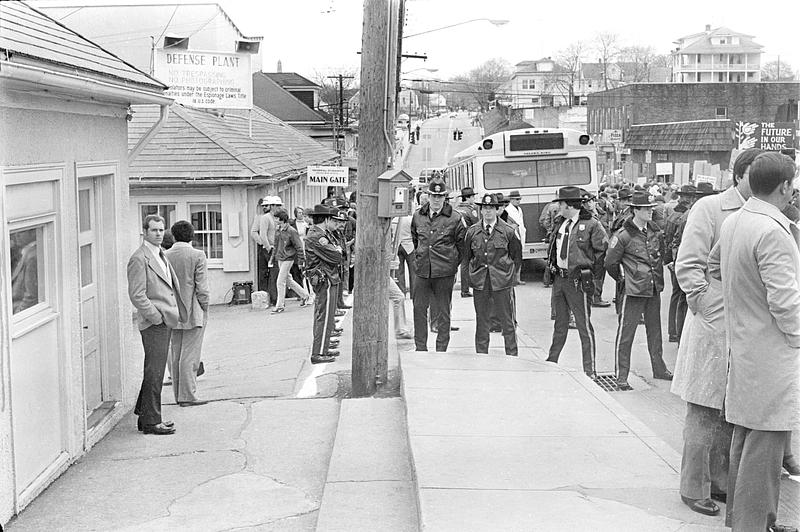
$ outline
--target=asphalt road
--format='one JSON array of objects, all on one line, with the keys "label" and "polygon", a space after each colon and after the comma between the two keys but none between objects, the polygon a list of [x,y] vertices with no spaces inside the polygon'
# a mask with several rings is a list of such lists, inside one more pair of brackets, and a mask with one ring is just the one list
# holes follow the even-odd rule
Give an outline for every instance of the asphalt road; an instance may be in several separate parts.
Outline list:
[{"label": "asphalt road", "polygon": [[[471,120],[466,113],[458,113],[457,118],[450,118],[450,114],[446,113],[440,117],[429,119],[420,123],[420,138],[418,143],[410,145],[410,151],[402,168],[413,178],[418,177],[421,171],[426,168],[444,168],[451,157],[481,139],[479,128],[471,126]],[[453,140],[453,130],[462,130],[463,134],[461,141]]]}]

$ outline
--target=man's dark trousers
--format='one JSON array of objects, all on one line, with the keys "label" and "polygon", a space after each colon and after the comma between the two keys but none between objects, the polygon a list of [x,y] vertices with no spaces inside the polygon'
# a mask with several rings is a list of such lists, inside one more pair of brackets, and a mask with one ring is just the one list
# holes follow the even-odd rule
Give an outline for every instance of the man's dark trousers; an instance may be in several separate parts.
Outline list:
[{"label": "man's dark trousers", "polygon": [[268,261],[269,263],[270,253],[264,247],[259,244],[257,247],[257,290],[262,291],[269,292],[269,277],[270,279]]},{"label": "man's dark trousers", "polygon": [[686,297],[678,282],[674,270],[669,268],[672,287],[668,316],[668,334],[670,338],[680,338],[686,315],[688,308]]},{"label": "man's dark trousers", "polygon": [[571,311],[574,316],[581,343],[583,368],[585,373],[589,375],[595,375],[595,354],[596,350],[594,330],[590,320],[591,306],[591,295],[585,294],[575,281],[556,273],[553,278],[553,283],[551,297],[551,304],[555,315],[555,319],[552,342],[547,359],[548,361],[557,363],[567,338]]},{"label": "man's dark trousers", "polygon": [[452,291],[455,280],[454,276],[431,278],[416,277],[414,281],[414,316],[415,342],[417,350],[427,350],[428,323],[427,316],[429,307],[431,307],[431,323],[439,327],[436,342],[436,351],[446,351],[449,343],[451,320],[451,305]]},{"label": "man's dark trousers", "polygon": [[518,356],[518,350],[514,318],[512,288],[508,288],[500,290],[493,290],[489,289],[483,290],[473,289],[474,305],[476,313],[476,325],[475,340],[476,352],[487,354],[489,347],[491,318],[496,317],[499,321],[504,339],[505,353],[510,356]]},{"label": "man's dark trousers", "polygon": [[460,293],[463,295],[469,294],[470,290],[469,277],[469,265],[467,261],[463,261],[459,268],[460,280]]},{"label": "man's dark trousers", "polygon": [[753,430],[734,424],[730,453],[730,471],[729,469],[725,525],[732,528],[734,532],[762,531],[775,524],[776,520],[780,495],[780,480],[785,444],[791,432]]},{"label": "man's dark trousers", "polygon": [[593,280],[594,288],[593,299],[596,303],[602,300],[602,295],[606,273],[604,268],[599,274],[595,275]]},{"label": "man's dark trousers", "polygon": [[163,323],[151,326],[140,331],[144,352],[144,367],[142,383],[134,411],[135,415],[139,416],[141,423],[145,425],[154,425],[162,422],[161,411],[161,394],[167,359],[168,359],[170,341],[172,329]]},{"label": "man's dark trousers", "polygon": [[625,295],[622,300],[621,310],[615,348],[616,354],[617,378],[618,383],[627,382],[630,369],[630,359],[632,346],[635,334],[640,318],[644,312],[646,334],[652,369],[654,375],[662,374],[667,371],[663,358],[662,336],[660,318],[660,292],[648,297]]},{"label": "man's dark trousers", "polygon": [[[277,279],[279,272],[279,265],[277,260],[272,257],[272,266],[269,267],[269,274],[268,287],[267,291],[269,295],[271,304],[277,304]],[[274,249],[273,252],[274,255]]]},{"label": "man's dark trousers", "polygon": [[312,355],[326,355],[328,352],[330,338],[335,326],[335,313],[337,306],[337,297],[339,290],[339,283],[335,284],[331,284],[327,279],[313,286],[315,297],[313,332]]}]

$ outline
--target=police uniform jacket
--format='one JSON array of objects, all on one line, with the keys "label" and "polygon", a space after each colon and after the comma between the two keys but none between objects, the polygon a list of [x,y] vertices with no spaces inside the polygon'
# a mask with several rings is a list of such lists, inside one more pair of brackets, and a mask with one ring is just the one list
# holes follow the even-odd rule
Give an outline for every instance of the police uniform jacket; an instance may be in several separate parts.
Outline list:
[{"label": "police uniform jacket", "polygon": [[488,273],[489,282],[492,290],[500,290],[513,287],[515,278],[515,267],[522,264],[522,247],[513,227],[498,218],[493,226],[491,234],[487,234],[482,221],[473,225],[467,230],[465,248],[469,269],[470,285],[477,290],[488,289],[485,285]]},{"label": "police uniform jacket", "polygon": [[[570,228],[567,261],[570,279],[580,279],[580,269],[591,269],[594,276],[598,276],[603,270],[608,238],[602,225],[592,214],[585,209],[581,209],[577,224]],[[559,214],[554,221],[552,232],[549,238],[548,255],[548,264],[554,268],[557,263],[557,254],[561,251],[557,249],[558,232],[565,219]]]},{"label": "police uniform jacket", "polygon": [[689,209],[688,205],[684,203],[679,203],[674,209],[672,213],[667,217],[664,230],[665,244],[665,254],[664,259],[665,263],[670,263],[674,261],[677,256],[678,247],[680,242],[680,232],[685,224],[686,214]]},{"label": "police uniform jacket", "polygon": [[430,213],[430,204],[426,204],[414,213],[411,224],[411,234],[415,249],[414,255],[415,271],[417,276],[424,278],[436,278],[456,275],[463,255],[463,248],[466,229],[461,220],[461,215],[452,208],[449,204],[445,204],[437,216],[431,220]]},{"label": "police uniform jacket", "polygon": [[647,222],[647,235],[641,232],[632,219],[625,222],[620,230],[613,236],[609,242],[605,260],[605,267],[609,274],[618,282],[622,281],[622,272],[624,272],[625,294],[629,296],[650,297],[662,291],[664,287],[663,260],[663,234],[655,223]]},{"label": "police uniform jacket", "polygon": [[463,201],[456,205],[455,209],[462,215],[463,222],[466,228],[468,228],[479,221],[480,218],[477,211],[476,207],[472,204]]},{"label": "police uniform jacket", "polygon": [[306,267],[307,271],[316,270],[322,272],[332,284],[336,284],[340,282],[340,266],[342,259],[342,254],[341,249],[330,234],[318,226],[314,225],[309,228],[305,239],[306,261]]}]

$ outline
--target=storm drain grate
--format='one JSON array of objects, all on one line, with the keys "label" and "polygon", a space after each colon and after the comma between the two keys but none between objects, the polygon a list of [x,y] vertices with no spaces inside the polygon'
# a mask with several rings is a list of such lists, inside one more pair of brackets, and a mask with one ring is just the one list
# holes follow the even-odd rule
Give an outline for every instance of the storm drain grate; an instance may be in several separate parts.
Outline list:
[{"label": "storm drain grate", "polygon": [[619,391],[615,374],[597,374],[594,380],[596,384],[604,390],[608,392],[612,392]]}]

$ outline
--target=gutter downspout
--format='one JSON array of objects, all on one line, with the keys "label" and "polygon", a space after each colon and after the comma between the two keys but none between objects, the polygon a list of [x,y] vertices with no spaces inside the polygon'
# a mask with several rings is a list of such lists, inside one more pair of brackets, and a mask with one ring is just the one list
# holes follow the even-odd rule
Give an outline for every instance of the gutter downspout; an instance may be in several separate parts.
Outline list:
[{"label": "gutter downspout", "polygon": [[150,141],[154,137],[155,137],[166,122],[169,116],[169,109],[170,105],[160,104],[160,115],[158,120],[137,143],[130,151],[128,154],[128,166],[132,165],[133,161]]}]

